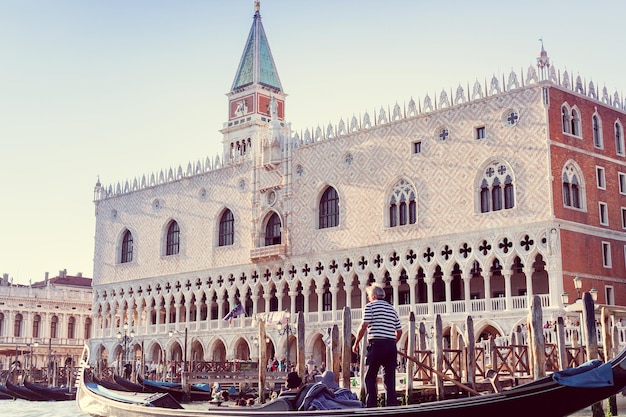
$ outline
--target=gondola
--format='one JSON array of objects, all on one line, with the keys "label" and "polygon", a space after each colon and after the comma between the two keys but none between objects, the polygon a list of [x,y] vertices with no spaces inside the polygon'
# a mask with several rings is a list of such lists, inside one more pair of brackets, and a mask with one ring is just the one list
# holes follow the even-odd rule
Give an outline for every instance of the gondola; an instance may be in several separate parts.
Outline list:
[{"label": "gondola", "polygon": [[47,398],[52,401],[62,401],[75,400],[76,394],[76,389],[72,388],[64,387],[65,388],[57,387],[49,387],[28,381],[24,381],[24,387],[42,396]]},{"label": "gondola", "polygon": [[8,393],[0,392],[0,400],[12,400],[16,398],[9,394]]},{"label": "gondola", "polygon": [[178,401],[181,402],[191,402],[210,401],[212,398],[212,394],[210,390],[202,389],[193,385],[190,386],[190,391],[186,394],[182,388],[182,384],[169,382],[162,382],[145,379],[138,375],[138,382],[144,386],[148,392],[161,392],[168,393]]},{"label": "gondola", "polygon": [[26,400],[31,401],[49,401],[51,400],[23,386],[14,384],[9,381],[6,381],[6,388],[10,394],[17,398]]},{"label": "gondola", "polygon": [[[563,371],[514,388],[496,393],[456,399],[410,405],[375,408],[348,408],[319,411],[315,410],[296,411],[288,401],[281,397],[262,405],[250,407],[231,407],[207,405],[206,410],[188,409],[179,409],[175,410],[139,401],[135,402],[124,402],[103,394],[99,387],[88,379],[88,364],[81,367],[77,400],[78,407],[85,413],[94,416],[141,417],[261,417],[315,416],[334,417],[456,417],[461,415],[504,416],[510,417],[547,416],[556,417],[569,415],[619,392],[626,386],[626,348],[615,359],[603,365],[595,364]],[[295,408],[306,400],[299,394],[295,401]],[[585,383],[583,378],[588,378],[593,382]],[[578,376],[568,376],[576,372]]]},{"label": "gondola", "polygon": [[0,399],[15,399],[15,397],[11,394],[9,392],[6,388],[5,386],[0,384]]},{"label": "gondola", "polygon": [[148,389],[142,385],[133,382],[129,380],[118,375],[114,375],[113,378],[115,383],[125,388],[126,390],[134,392],[156,392],[158,391]]},{"label": "gondola", "polygon": [[132,392],[132,390],[126,388],[114,382],[104,379],[97,378],[94,374],[92,377],[95,383],[104,387],[111,390],[122,391]]}]

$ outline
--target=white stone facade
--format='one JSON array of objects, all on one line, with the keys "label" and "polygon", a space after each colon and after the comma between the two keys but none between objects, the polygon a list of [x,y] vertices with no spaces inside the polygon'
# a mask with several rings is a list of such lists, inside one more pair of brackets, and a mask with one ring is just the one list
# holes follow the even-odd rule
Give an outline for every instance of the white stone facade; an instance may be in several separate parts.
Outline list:
[{"label": "white stone facade", "polygon": [[63,367],[65,360],[70,357],[75,362],[81,354],[86,339],[93,336],[93,322],[91,310],[93,298],[89,278],[65,276],[65,271],[61,271],[61,276],[27,286],[10,284],[6,274],[0,281],[0,363],[0,369],[7,370],[15,359],[16,350],[18,359],[25,367],[29,364],[36,368],[46,368],[49,359],[56,362],[58,367]]}]

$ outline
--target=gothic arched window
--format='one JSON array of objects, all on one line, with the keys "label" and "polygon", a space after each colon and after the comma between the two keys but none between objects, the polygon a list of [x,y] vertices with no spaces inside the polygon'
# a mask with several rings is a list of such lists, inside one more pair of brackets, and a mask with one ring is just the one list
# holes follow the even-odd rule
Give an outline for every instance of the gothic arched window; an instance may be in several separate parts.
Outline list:
[{"label": "gothic arched window", "polygon": [[335,227],[339,225],[339,200],[337,192],[333,187],[327,187],[320,200],[319,209],[319,229]]},{"label": "gothic arched window", "polygon": [[584,190],[584,179],[579,168],[571,161],[564,166],[562,177],[562,182],[563,202],[564,206],[579,209],[584,209],[585,205]]},{"label": "gothic arched window", "polygon": [[388,207],[389,211],[389,227],[393,227],[416,223],[416,193],[412,185],[407,181],[403,179],[395,184],[392,191]]},{"label": "gothic arched window", "polygon": [[176,221],[172,220],[169,225],[167,230],[166,241],[166,248],[165,255],[174,255],[179,253],[180,247],[180,231],[178,223]]},{"label": "gothic arched window", "polygon": [[572,135],[577,136],[581,136],[580,114],[578,110],[574,107],[571,111],[571,131]]},{"label": "gothic arched window", "polygon": [[487,165],[478,181],[477,201],[480,213],[510,209],[515,206],[515,192],[513,174],[507,163],[499,161],[493,161]]},{"label": "gothic arched window", "polygon": [[592,117],[592,125],[593,139],[593,143],[596,148],[603,148],[603,144],[602,125],[600,117],[595,113]]},{"label": "gothic arched window", "polygon": [[265,246],[268,246],[281,244],[281,222],[278,214],[274,212],[269,219],[266,225],[265,230]]},{"label": "gothic arched window", "polygon": [[133,261],[133,238],[132,233],[128,230],[126,230],[123,235],[122,240],[120,259],[120,263],[127,263]]},{"label": "gothic arched window", "polygon": [[624,151],[624,140],[623,127],[620,121],[619,120],[615,122],[615,141],[616,151],[617,155],[623,156],[625,152]]},{"label": "gothic arched window", "polygon": [[570,121],[571,119],[570,112],[569,108],[565,105],[563,105],[561,109],[562,115],[562,129],[563,133],[571,133],[571,126]]},{"label": "gothic arched window", "polygon": [[231,210],[226,209],[222,215],[220,219],[219,226],[219,232],[218,245],[223,246],[234,245],[234,217]]}]

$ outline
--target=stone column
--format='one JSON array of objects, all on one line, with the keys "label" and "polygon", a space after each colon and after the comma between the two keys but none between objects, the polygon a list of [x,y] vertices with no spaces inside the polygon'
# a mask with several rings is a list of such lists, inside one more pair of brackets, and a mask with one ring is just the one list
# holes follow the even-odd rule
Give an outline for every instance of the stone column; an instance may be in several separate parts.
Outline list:
[{"label": "stone column", "polygon": [[407,281],[407,283],[409,286],[409,293],[410,299],[409,301],[411,306],[413,306],[417,303],[416,294],[416,290],[415,292],[417,281],[414,277],[416,275],[412,274],[411,274]]},{"label": "stone column", "polygon": [[289,291],[288,296],[289,294],[290,300],[290,313],[292,317],[295,316],[296,312],[296,298],[298,294],[298,292],[296,291]]},{"label": "stone column", "polygon": [[[431,275],[430,277],[426,276],[425,275],[424,281],[427,287],[427,294],[428,314],[433,316],[434,312],[433,289],[434,278]],[[426,271],[424,271],[425,273],[426,275]]]},{"label": "stone column", "polygon": [[[530,300],[534,293],[533,289],[532,280],[533,267],[531,266],[526,266],[522,269],[525,275],[526,281],[526,290],[527,300]],[[530,301],[528,301],[528,304],[530,304]]]},{"label": "stone column", "polygon": [[352,284],[352,280],[350,278],[348,282],[344,282],[344,290],[346,294],[346,303],[345,307],[350,308],[352,307],[351,304]]},{"label": "stone column", "polygon": [[[329,290],[331,293],[331,311],[335,312],[337,309],[337,297],[338,289],[336,284],[331,284],[331,286]],[[334,323],[334,319],[333,317],[333,321]]]},{"label": "stone column", "polygon": [[444,283],[445,291],[446,313],[450,315],[453,311],[452,310],[452,299],[451,288],[452,276],[448,275],[444,276],[446,277],[442,277]]},{"label": "stone column", "polygon": [[462,274],[462,278],[464,286],[464,294],[465,308],[465,312],[466,314],[470,314],[472,309],[471,304],[471,275],[468,273],[463,272],[465,273]]},{"label": "stone column", "polygon": [[505,285],[505,294],[506,310],[511,310],[512,308],[512,302],[511,283],[512,271],[508,270],[506,271],[502,271],[503,277],[504,275]]}]

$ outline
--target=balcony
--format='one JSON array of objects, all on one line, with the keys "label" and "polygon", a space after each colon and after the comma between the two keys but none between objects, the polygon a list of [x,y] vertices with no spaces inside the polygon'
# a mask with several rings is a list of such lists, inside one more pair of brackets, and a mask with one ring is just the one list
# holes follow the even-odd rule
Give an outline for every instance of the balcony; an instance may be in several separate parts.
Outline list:
[{"label": "balcony", "polygon": [[283,258],[286,254],[286,244],[280,244],[278,245],[274,245],[257,248],[250,250],[250,257],[252,262],[266,261],[278,258]]}]

